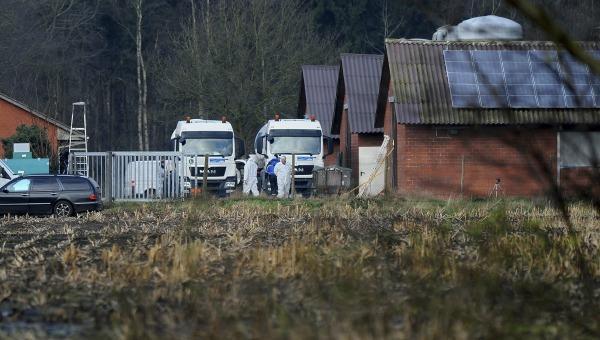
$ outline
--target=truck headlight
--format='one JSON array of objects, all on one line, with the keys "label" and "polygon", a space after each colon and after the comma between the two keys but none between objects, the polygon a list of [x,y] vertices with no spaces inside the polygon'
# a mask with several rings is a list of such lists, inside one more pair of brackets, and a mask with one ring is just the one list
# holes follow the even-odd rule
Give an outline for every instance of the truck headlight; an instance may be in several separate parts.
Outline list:
[{"label": "truck headlight", "polygon": [[236,184],[235,181],[228,181],[226,182],[225,183],[225,187],[228,188],[234,188]]}]

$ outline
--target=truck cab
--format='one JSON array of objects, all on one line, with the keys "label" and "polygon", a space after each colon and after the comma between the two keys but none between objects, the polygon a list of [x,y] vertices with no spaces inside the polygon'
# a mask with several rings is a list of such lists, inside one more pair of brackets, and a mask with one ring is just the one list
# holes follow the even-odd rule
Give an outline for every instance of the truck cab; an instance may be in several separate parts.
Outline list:
[{"label": "truck cab", "polygon": [[240,174],[236,167],[236,159],[244,154],[244,145],[241,140],[236,138],[232,125],[224,118],[220,120],[188,119],[179,121],[171,137],[174,144],[174,150],[183,153],[184,173],[185,178],[184,185],[184,190],[191,192],[199,190],[203,185],[205,161],[208,157],[207,182],[207,190],[222,196],[232,193],[239,182]]},{"label": "truck cab", "polygon": [[[309,119],[280,119],[277,114],[274,119],[267,122],[258,132],[255,139],[255,153],[265,156],[267,162],[272,159],[284,155],[290,164],[292,164],[292,155],[295,155],[295,187],[298,192],[309,194],[312,187],[312,173],[314,169],[324,166],[324,157],[333,152],[333,140],[329,137],[323,135],[320,122],[312,117]],[[266,189],[267,181],[263,181],[263,188]],[[325,145],[327,146],[327,150],[323,150]]]}]

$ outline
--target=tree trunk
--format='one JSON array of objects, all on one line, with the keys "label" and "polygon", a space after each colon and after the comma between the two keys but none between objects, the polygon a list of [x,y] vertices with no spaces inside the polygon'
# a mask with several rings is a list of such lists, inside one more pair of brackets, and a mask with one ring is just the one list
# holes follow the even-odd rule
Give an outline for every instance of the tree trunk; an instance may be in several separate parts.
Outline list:
[{"label": "tree trunk", "polygon": [[143,16],[142,11],[143,0],[136,0],[134,4],[137,19],[136,28],[136,50],[137,72],[138,101],[137,120],[138,147],[140,151],[144,150],[144,115],[145,117],[144,110],[145,107],[144,102],[144,95],[143,74],[142,70],[143,66],[142,49],[142,38],[141,33]]},{"label": "tree trunk", "polygon": [[143,96],[142,97],[143,121],[144,143],[144,150],[149,151],[149,130],[148,121],[147,98],[147,75],[146,71],[145,64],[143,57],[140,52],[140,62],[142,73]]}]

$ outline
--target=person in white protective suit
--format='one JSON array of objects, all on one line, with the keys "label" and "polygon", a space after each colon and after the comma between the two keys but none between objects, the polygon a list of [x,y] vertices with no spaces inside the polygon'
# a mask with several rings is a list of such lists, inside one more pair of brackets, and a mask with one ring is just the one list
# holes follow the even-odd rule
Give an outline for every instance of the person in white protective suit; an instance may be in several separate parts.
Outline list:
[{"label": "person in white protective suit", "polygon": [[259,196],[259,193],[257,185],[258,181],[257,176],[258,165],[257,160],[255,155],[250,155],[249,158],[244,167],[244,173],[243,194],[248,195],[251,191],[253,196]]},{"label": "person in white protective suit", "polygon": [[274,172],[277,178],[277,182],[278,192],[277,198],[288,198],[290,193],[292,169],[290,165],[286,163],[286,157],[281,155],[280,162],[274,167]]}]

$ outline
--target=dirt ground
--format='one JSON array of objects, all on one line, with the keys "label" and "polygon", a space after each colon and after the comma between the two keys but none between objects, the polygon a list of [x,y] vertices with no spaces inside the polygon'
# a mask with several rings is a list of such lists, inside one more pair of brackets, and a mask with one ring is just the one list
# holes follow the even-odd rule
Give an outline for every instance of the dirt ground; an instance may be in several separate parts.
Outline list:
[{"label": "dirt ground", "polygon": [[600,338],[600,219],[594,210],[582,203],[572,204],[568,221],[552,208],[521,201],[463,202],[392,200],[353,201],[343,200],[298,200],[281,202],[257,198],[134,205],[117,205],[103,212],[62,219],[46,217],[0,217],[0,338],[196,338],[200,337],[229,338],[579,338]]}]

